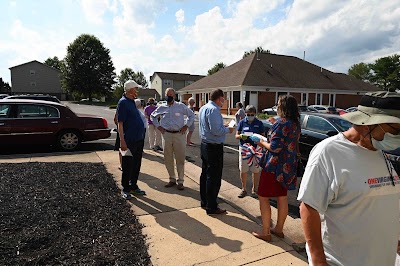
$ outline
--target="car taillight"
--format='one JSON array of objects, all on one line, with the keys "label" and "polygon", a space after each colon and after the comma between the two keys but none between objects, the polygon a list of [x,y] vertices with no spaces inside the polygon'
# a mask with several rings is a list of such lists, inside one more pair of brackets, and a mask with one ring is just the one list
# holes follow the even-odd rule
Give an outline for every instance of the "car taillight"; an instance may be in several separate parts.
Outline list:
[{"label": "car taillight", "polygon": [[104,128],[108,128],[108,124],[106,119],[104,118],[102,118],[103,122]]}]

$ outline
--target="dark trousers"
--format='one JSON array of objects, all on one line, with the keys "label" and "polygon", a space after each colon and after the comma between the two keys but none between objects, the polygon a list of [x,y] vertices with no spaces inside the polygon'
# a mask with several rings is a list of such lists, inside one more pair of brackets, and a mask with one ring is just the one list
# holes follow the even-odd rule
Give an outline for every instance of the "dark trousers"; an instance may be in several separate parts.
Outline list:
[{"label": "dark trousers", "polygon": [[122,186],[124,192],[129,192],[130,190],[134,190],[138,189],[137,182],[141,166],[144,143],[144,140],[134,142],[127,142],[127,146],[131,152],[133,156],[122,156]]},{"label": "dark trousers", "polygon": [[217,208],[217,199],[218,195],[221,185],[222,172],[223,166],[223,144],[208,144],[201,142],[201,148],[202,170],[200,181],[200,187],[201,205],[207,208],[207,212],[213,213]]}]

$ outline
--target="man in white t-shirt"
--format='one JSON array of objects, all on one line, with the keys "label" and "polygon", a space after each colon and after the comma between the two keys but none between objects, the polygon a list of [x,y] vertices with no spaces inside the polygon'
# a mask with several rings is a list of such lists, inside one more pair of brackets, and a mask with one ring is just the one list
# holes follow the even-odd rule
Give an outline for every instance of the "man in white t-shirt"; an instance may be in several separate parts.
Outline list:
[{"label": "man in white t-shirt", "polygon": [[300,211],[304,232],[307,243],[306,248],[310,265],[394,265],[397,251],[399,230],[399,209],[400,181],[390,162],[381,150],[392,150],[400,147],[400,93],[383,92],[368,93],[362,97],[358,111],[341,115],[354,125],[347,131],[326,139],[315,146],[310,155],[299,191],[298,200],[302,201]]}]

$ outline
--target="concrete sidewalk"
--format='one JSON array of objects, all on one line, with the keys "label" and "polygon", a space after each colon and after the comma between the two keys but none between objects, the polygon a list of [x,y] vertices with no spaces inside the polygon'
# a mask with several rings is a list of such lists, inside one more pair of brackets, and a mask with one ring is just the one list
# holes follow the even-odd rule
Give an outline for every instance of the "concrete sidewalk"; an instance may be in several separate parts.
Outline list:
[{"label": "concrete sidewalk", "polygon": [[[208,216],[200,207],[199,194],[199,180],[201,169],[192,163],[186,162],[185,169],[185,190],[179,191],[176,187],[168,188],[163,187],[168,180],[168,175],[163,162],[163,155],[150,150],[145,150],[138,184],[140,188],[146,191],[148,195],[136,197],[130,200],[132,210],[144,226],[143,232],[147,237],[152,264],[157,265],[301,265],[307,265],[307,260],[293,249],[292,242],[301,243],[304,239],[301,232],[301,225],[299,220],[288,217],[284,231],[286,235],[284,241],[273,236],[273,242],[267,243],[252,236],[251,231],[260,230],[260,223],[258,200],[248,197],[241,199],[236,198],[241,190],[223,180],[220,193],[220,206],[228,210],[228,214],[215,217]],[[118,153],[114,151],[99,151],[97,152],[83,152],[0,156],[0,163],[45,162],[90,162],[95,163],[102,162],[114,177],[118,186],[120,186],[121,172],[118,168]],[[272,207],[272,217],[275,222],[276,210]]]}]

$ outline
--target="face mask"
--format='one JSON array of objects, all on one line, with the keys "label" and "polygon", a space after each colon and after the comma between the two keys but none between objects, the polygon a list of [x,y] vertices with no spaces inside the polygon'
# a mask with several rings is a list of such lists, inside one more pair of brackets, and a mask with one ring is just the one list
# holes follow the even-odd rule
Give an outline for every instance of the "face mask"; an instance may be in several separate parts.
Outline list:
[{"label": "face mask", "polygon": [[173,101],[173,99],[174,101],[173,96],[167,96],[166,99],[167,102],[169,103]]},{"label": "face mask", "polygon": [[371,139],[373,147],[378,150],[389,151],[395,150],[400,147],[400,135],[394,135],[390,133],[386,132],[382,141],[378,141],[376,140],[372,137]]},{"label": "face mask", "polygon": [[255,118],[255,116],[247,116],[247,120],[250,122],[252,122]]}]

